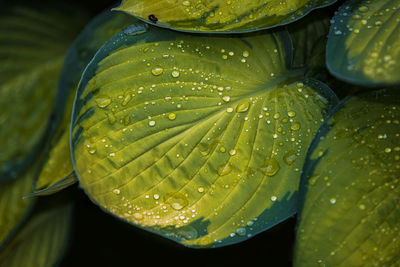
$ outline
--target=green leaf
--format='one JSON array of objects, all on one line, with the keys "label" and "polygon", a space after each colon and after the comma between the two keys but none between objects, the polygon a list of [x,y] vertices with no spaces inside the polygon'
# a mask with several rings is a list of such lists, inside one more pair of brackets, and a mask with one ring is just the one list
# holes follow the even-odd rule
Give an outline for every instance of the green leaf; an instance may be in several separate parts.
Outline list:
[{"label": "green leaf", "polygon": [[63,178],[53,182],[53,183],[41,189],[37,189],[33,192],[23,197],[24,199],[27,198],[41,196],[51,195],[69,187],[74,184],[78,181],[76,176],[73,170],[70,174]]},{"label": "green leaf", "polygon": [[167,28],[183,31],[231,33],[250,32],[286,24],[294,21],[304,16],[314,9],[332,4],[336,0],[288,0],[283,3],[279,0],[256,1],[248,0],[215,0],[209,1],[165,0],[154,1],[146,0],[124,0],[116,10],[120,10],[137,17],[148,23]]},{"label": "green leaf", "polygon": [[310,60],[315,53],[315,49],[320,47],[319,44],[323,40],[325,39],[329,31],[329,13],[322,11],[314,12],[297,23],[293,23],[288,25],[288,29],[292,39],[294,50],[294,55],[293,66],[302,66],[310,64]]},{"label": "green leaf", "polygon": [[25,173],[21,173],[19,179],[0,185],[0,249],[15,233],[15,232],[24,220],[33,206],[35,200],[29,199],[22,199],[23,196],[32,192],[32,187],[35,176],[38,170],[39,163],[35,162]]},{"label": "green leaf", "polygon": [[345,3],[339,10],[333,19],[333,23],[330,30],[327,48],[327,64],[330,71],[336,76],[341,79],[349,82],[367,86],[383,84],[398,84],[400,81],[399,68],[400,70],[400,34],[399,30],[400,20],[400,0],[381,0],[377,1],[357,0],[352,0]]},{"label": "green leaf", "polygon": [[398,91],[391,89],[371,92],[349,98],[327,122],[315,139],[309,153],[301,180],[300,193],[305,199],[299,222],[295,253],[295,266],[315,266],[319,264],[325,266],[398,266],[400,262],[400,211],[399,207],[400,199],[400,123],[400,100]]},{"label": "green leaf", "polygon": [[[124,14],[113,12],[107,10],[96,17],[88,24],[76,39],[67,54],[60,77],[58,85],[58,93],[53,117],[55,121],[61,120],[57,127],[55,134],[51,138],[49,152],[45,163],[36,182],[35,188],[35,192],[28,196],[34,196],[45,195],[55,193],[73,184],[76,180],[74,175],[68,175],[73,172],[73,168],[70,155],[69,142],[69,127],[72,108],[78,82],[84,69],[98,49],[111,37],[136,20],[130,16]],[[65,107],[64,115],[58,111],[61,107]]]},{"label": "green leaf", "polygon": [[38,10],[14,7],[3,11],[0,17],[0,82],[1,86],[0,95],[0,123],[5,126],[0,128],[0,183],[18,176],[18,172],[23,170],[34,158],[41,146],[44,134],[51,126],[51,121],[48,120],[53,107],[54,99],[59,72],[62,65],[65,52],[84,21],[82,14],[74,12],[67,15],[52,8],[45,8]]},{"label": "green leaf", "polygon": [[56,265],[65,252],[69,238],[69,234],[71,225],[72,205],[69,204],[38,212],[34,214],[13,239],[0,253],[0,265],[9,267],[30,266],[50,267]]},{"label": "green leaf", "polygon": [[319,81],[297,82],[299,71],[289,71],[287,65],[292,60],[288,32],[267,33],[240,38],[226,37],[203,37],[173,32],[136,23],[105,44],[86,69],[79,87],[73,113],[71,144],[74,164],[81,186],[92,199],[106,210],[127,221],[189,246],[221,246],[239,242],[272,226],[292,215],[295,209],[297,187],[306,149],[323,118],[328,102],[336,99]]}]

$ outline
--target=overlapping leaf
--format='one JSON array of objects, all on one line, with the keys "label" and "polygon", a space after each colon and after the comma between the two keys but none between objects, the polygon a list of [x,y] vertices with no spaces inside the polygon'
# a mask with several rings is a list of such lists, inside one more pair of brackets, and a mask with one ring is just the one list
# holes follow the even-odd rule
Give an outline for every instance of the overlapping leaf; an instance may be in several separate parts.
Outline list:
[{"label": "overlapping leaf", "polygon": [[35,213],[25,225],[21,229],[6,248],[0,251],[0,265],[9,267],[32,266],[50,267],[55,265],[63,255],[67,246],[69,235],[71,221],[72,205],[65,205]]},{"label": "overlapping leaf", "polygon": [[295,266],[317,266],[318,264],[326,266],[398,266],[400,262],[400,210],[399,206],[400,200],[400,97],[396,89],[371,92],[348,99],[336,114],[328,122],[317,137],[312,147],[301,182],[301,188],[305,196],[305,200],[298,229],[295,256]]},{"label": "overlapping leaf", "polygon": [[339,78],[353,83],[370,86],[376,84],[398,84],[400,80],[399,72],[400,66],[400,0],[381,0],[377,1],[361,0],[352,0],[345,3],[334,17],[329,36],[327,51],[327,64],[330,71]]},{"label": "overlapping leaf", "polygon": [[298,22],[288,25],[288,29],[292,39],[294,50],[294,55],[293,66],[302,66],[310,63],[311,58],[314,53],[315,55],[315,49],[320,47],[318,44],[327,37],[329,29],[329,17],[328,13],[324,12],[318,12],[310,15]]},{"label": "overlapping leaf", "polygon": [[40,145],[53,106],[59,72],[62,65],[64,54],[73,38],[83,24],[82,14],[74,12],[74,16],[64,14],[53,9],[39,11],[26,8],[13,8],[2,11],[0,18],[0,83],[1,87],[0,94],[0,145],[0,182],[17,177],[19,171],[23,170],[25,163],[30,162]]},{"label": "overlapping leaf", "polygon": [[76,93],[77,84],[84,69],[97,50],[111,37],[136,20],[127,15],[121,13],[113,12],[107,10],[100,14],[89,23],[75,41],[69,50],[63,68],[58,86],[57,109],[61,107],[65,107],[64,114],[51,141],[49,154],[45,164],[42,169],[35,186],[36,191],[33,195],[41,195],[54,193],[74,183],[76,179],[73,173],[73,168],[70,156],[69,141],[69,126],[74,97]]},{"label": "overlapping leaf", "polygon": [[28,211],[32,208],[34,201],[30,199],[23,200],[22,197],[32,192],[32,187],[35,176],[38,169],[38,163],[36,163],[14,181],[1,185],[0,190],[0,247],[2,247],[4,243],[9,240],[23,220],[28,215]]},{"label": "overlapping leaf", "polygon": [[190,246],[221,246],[241,241],[278,223],[294,213],[297,186],[306,149],[322,119],[327,103],[336,98],[318,82],[303,83],[297,80],[299,73],[288,70],[291,54],[288,32],[268,33],[241,38],[218,37],[200,37],[172,32],[136,23],[111,40],[98,52],[84,73],[75,102],[71,142],[74,165],[82,187],[92,199],[108,211],[130,222]]},{"label": "overlapping leaf", "polygon": [[150,23],[163,27],[185,31],[208,32],[228,32],[232,33],[245,32],[249,32],[269,28],[280,25],[286,24],[302,17],[313,9],[331,4],[336,0],[290,0],[286,1],[274,0],[255,1],[249,0],[215,0],[209,1],[199,0],[161,0],[157,1],[143,0],[124,0],[118,10],[124,11]]}]

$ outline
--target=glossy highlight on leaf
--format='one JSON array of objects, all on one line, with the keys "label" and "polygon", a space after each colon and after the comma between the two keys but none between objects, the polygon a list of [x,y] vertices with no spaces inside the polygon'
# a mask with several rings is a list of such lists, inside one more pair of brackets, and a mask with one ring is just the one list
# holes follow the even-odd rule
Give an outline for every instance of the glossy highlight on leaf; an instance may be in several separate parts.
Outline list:
[{"label": "glossy highlight on leaf", "polygon": [[316,81],[300,81],[301,72],[288,70],[292,55],[288,34],[284,31],[237,38],[227,37],[201,37],[183,34],[137,23],[122,32],[105,44],[92,61],[83,75],[74,105],[71,139],[74,166],[81,186],[92,199],[107,211],[127,221],[186,245],[196,247],[214,247],[237,243],[271,227],[294,214],[296,203],[296,192],[307,147],[323,119],[325,108],[337,99],[327,87]]},{"label": "glossy highlight on leaf", "polygon": [[213,0],[209,1],[201,0],[161,0],[157,1],[143,0],[123,0],[120,7],[115,10],[120,10],[137,17],[148,23],[163,27],[181,31],[198,32],[207,32],[230,33],[250,32],[286,24],[301,18],[315,8],[326,6],[337,1],[334,0],[289,0],[285,1],[277,0],[265,0],[261,1],[245,0]]},{"label": "glossy highlight on leaf", "polygon": [[297,232],[294,266],[317,266],[318,264],[326,266],[398,266],[400,262],[400,210],[399,206],[400,200],[400,97],[397,89],[383,89],[362,94],[348,98],[326,122],[314,140],[305,165],[300,187],[300,203],[304,203],[300,216],[300,221]]},{"label": "glossy highlight on leaf", "polygon": [[46,8],[41,10],[19,7],[13,7],[2,11],[0,18],[0,82],[1,86],[0,95],[0,124],[4,126],[0,128],[0,183],[18,177],[18,172],[22,171],[30,163],[41,144],[44,134],[51,125],[49,118],[53,107],[58,75],[63,62],[64,55],[69,45],[85,20],[83,15],[78,12],[74,12],[67,16],[53,8]]},{"label": "glossy highlight on leaf", "polygon": [[34,213],[27,223],[21,228],[17,234],[5,248],[0,251],[0,265],[9,267],[32,266],[51,267],[57,264],[64,253],[69,239],[72,209],[72,204],[65,205]]},{"label": "glossy highlight on leaf", "polygon": [[400,65],[400,0],[381,0],[377,1],[363,0],[351,0],[344,4],[333,18],[327,46],[327,65],[332,74],[341,79],[352,83],[369,86],[382,84],[387,85],[396,84],[400,84],[400,77],[399,73]]}]

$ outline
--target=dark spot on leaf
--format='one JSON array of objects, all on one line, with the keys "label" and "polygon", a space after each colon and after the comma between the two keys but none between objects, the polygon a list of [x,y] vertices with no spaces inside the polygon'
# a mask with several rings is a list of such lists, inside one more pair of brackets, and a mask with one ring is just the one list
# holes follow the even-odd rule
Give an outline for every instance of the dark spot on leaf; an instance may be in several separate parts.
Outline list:
[{"label": "dark spot on leaf", "polygon": [[158,19],[157,18],[154,14],[150,14],[148,17],[148,19],[154,23],[157,23]]}]

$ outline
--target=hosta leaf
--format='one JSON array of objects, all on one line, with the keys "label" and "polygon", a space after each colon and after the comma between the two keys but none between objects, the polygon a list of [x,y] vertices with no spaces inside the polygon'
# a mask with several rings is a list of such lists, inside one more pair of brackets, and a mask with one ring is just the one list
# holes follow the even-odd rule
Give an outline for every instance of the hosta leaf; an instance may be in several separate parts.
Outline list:
[{"label": "hosta leaf", "polygon": [[137,23],[128,28],[104,45],[87,68],[80,83],[73,113],[71,144],[74,164],[81,186],[94,201],[110,212],[125,220],[190,246],[221,246],[241,241],[293,215],[300,172],[307,147],[321,121],[328,102],[336,98],[319,82],[296,82],[300,72],[289,71],[287,67],[292,58],[288,32],[267,33],[245,37],[203,37],[183,34]]},{"label": "hosta leaf", "polygon": [[327,48],[327,64],[330,71],[339,78],[349,82],[363,85],[390,84],[398,84],[400,80],[399,72],[400,66],[400,0],[381,0],[377,1],[357,0],[352,0],[345,3],[334,17],[329,36]]},{"label": "hosta leaf", "polygon": [[32,187],[35,176],[37,169],[38,164],[36,164],[31,167],[24,173],[14,181],[9,182],[1,185],[0,190],[0,247],[14,234],[16,229],[21,223],[28,213],[28,211],[32,208],[34,201],[30,199],[24,200],[23,201],[22,197],[32,192]]},{"label": "hosta leaf", "polygon": [[400,102],[399,93],[394,89],[371,92],[348,99],[336,114],[328,122],[317,137],[312,147],[301,182],[301,190],[305,192],[305,200],[298,229],[295,256],[295,266],[316,266],[320,264],[326,266],[398,266],[400,262],[400,234],[399,230],[400,220],[400,179]]},{"label": "hosta leaf", "polygon": [[24,166],[31,161],[39,148],[53,106],[59,72],[62,65],[64,54],[75,35],[84,21],[81,14],[75,12],[67,15],[54,9],[41,9],[40,11],[26,8],[12,8],[2,11],[0,18],[0,82],[1,86],[0,95],[0,124],[5,126],[0,128],[0,182],[18,176],[18,171],[22,171]]},{"label": "hosta leaf", "polygon": [[57,101],[56,106],[58,110],[61,106],[65,106],[64,115],[54,112],[60,116],[61,122],[58,126],[55,134],[51,140],[49,153],[45,164],[42,169],[35,186],[36,190],[31,196],[55,193],[74,183],[76,179],[74,175],[68,175],[73,172],[73,168],[70,156],[69,141],[69,127],[72,108],[78,82],[83,71],[90,60],[103,43],[127,26],[132,23],[135,19],[127,15],[121,13],[113,12],[107,10],[96,17],[88,24],[77,38],[69,50],[59,79]]},{"label": "hosta leaf", "polygon": [[290,0],[283,2],[279,0],[266,0],[262,1],[242,0],[224,0],[200,1],[194,0],[190,1],[184,0],[162,0],[158,1],[140,0],[123,0],[121,4],[117,9],[133,15],[147,22],[159,26],[184,31],[232,33],[255,31],[289,23],[302,17],[315,8],[322,7],[337,2],[334,0]]},{"label": "hosta leaf", "polygon": [[293,23],[287,26],[292,39],[294,50],[294,55],[293,66],[300,66],[308,64],[312,56],[315,52],[315,48],[320,46],[317,44],[327,36],[329,29],[329,13],[322,11],[312,13],[312,14],[306,17],[297,23]]},{"label": "hosta leaf", "polygon": [[12,240],[0,253],[0,265],[9,267],[30,266],[34,267],[38,266],[42,267],[53,266],[58,263],[65,251],[69,238],[69,233],[71,225],[72,205],[65,205],[38,212],[35,212],[32,216]]}]

